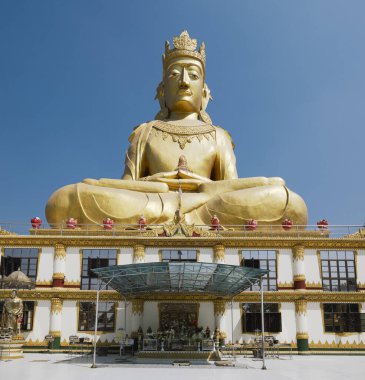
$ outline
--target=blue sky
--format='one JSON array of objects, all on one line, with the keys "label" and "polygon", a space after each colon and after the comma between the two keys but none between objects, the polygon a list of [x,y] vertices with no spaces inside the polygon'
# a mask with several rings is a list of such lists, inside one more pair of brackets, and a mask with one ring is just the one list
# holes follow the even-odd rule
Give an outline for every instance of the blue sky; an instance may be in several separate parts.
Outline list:
[{"label": "blue sky", "polygon": [[285,179],[289,188],[302,195],[308,206],[310,224],[325,217],[332,224],[363,224],[365,220],[364,130],[365,118],[365,2],[352,0],[262,1],[231,0],[227,1],[198,0],[68,1],[21,1],[1,0],[0,5],[0,182],[0,221],[26,221],[37,215],[44,219],[44,207],[50,194],[61,186],[88,178],[119,178],[122,174],[127,138],[135,125],[154,118],[159,106],[154,99],[156,87],[161,78],[161,57],[166,39],[170,39],[185,29],[200,42],[205,40],[207,55],[207,81],[214,99],[207,109],[215,124],[227,129],[234,138],[239,177],[262,176],[279,176]]}]

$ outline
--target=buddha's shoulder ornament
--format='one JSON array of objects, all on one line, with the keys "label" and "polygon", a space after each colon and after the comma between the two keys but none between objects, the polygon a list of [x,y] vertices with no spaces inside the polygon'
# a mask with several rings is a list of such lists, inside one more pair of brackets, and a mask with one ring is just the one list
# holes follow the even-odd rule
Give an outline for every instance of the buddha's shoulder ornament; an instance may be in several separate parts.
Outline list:
[{"label": "buddha's shoulder ornament", "polygon": [[216,140],[216,132],[215,127],[209,124],[204,124],[197,126],[189,126],[183,125],[171,124],[165,121],[155,120],[153,124],[153,130],[156,136],[161,136],[165,141],[167,138],[171,138],[173,142],[177,142],[182,150],[184,149],[187,143],[191,143],[195,139],[200,143],[203,139],[210,140]]}]

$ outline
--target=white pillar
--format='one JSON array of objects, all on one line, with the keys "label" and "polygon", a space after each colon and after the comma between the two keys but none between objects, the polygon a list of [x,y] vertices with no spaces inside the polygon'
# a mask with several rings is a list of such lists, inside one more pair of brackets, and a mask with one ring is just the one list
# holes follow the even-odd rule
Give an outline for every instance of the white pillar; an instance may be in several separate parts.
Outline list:
[{"label": "white pillar", "polygon": [[298,299],[295,301],[296,323],[296,331],[297,329],[296,336],[298,349],[298,353],[304,354],[308,352],[308,330],[307,307],[307,301],[304,299]]},{"label": "white pillar", "polygon": [[225,321],[226,302],[223,300],[218,299],[214,301],[214,312],[215,326],[219,331],[219,339],[223,339],[227,337],[226,330],[225,332],[225,327],[226,319]]},{"label": "white pillar", "polygon": [[305,268],[304,261],[304,246],[302,245],[297,245],[292,248],[293,258],[293,277],[294,289],[297,290],[305,290],[306,288]]},{"label": "white pillar", "polygon": [[62,322],[62,309],[63,303],[61,299],[59,298],[52,298],[51,301],[50,325],[49,334],[53,335],[56,338],[60,338],[61,336]]},{"label": "white pillar", "polygon": [[145,249],[144,245],[142,245],[138,244],[134,246],[133,259],[133,263],[144,263],[145,261]]},{"label": "white pillar", "polygon": [[66,249],[64,245],[62,244],[56,244],[54,250],[53,271],[53,282],[52,286],[55,287],[63,287],[64,285],[65,274],[66,266]]},{"label": "white pillar", "polygon": [[214,262],[216,263],[220,263],[224,264],[225,260],[225,249],[224,245],[220,244],[214,246]]},{"label": "white pillar", "polygon": [[134,332],[138,331],[139,327],[142,327],[143,322],[144,306],[144,300],[142,299],[134,299],[132,302],[132,316],[131,327],[131,331]]}]

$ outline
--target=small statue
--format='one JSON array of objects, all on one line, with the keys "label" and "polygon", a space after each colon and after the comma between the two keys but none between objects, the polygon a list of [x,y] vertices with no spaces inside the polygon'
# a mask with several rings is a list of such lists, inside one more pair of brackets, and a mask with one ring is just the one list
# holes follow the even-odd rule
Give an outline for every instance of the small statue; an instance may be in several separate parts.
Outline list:
[{"label": "small statue", "polygon": [[211,335],[211,331],[208,325],[205,331],[205,337],[208,339],[210,339]]},{"label": "small statue", "polygon": [[23,317],[23,303],[21,299],[17,295],[17,291],[13,290],[11,293],[11,297],[6,300],[4,304],[2,319],[1,324],[3,329],[8,329],[12,331],[12,335],[20,335],[21,322]]}]

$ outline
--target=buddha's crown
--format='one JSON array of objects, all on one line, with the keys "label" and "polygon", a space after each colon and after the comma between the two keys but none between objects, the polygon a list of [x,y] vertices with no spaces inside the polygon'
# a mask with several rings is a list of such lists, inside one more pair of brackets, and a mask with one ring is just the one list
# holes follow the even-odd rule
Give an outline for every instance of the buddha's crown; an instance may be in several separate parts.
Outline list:
[{"label": "buddha's crown", "polygon": [[187,31],[186,30],[181,33],[179,37],[174,37],[173,40],[174,49],[170,49],[170,45],[169,41],[165,41],[165,53],[163,56],[163,62],[164,68],[166,68],[168,61],[173,58],[181,56],[182,58],[187,56],[195,58],[202,62],[204,71],[205,69],[206,56],[205,51],[205,45],[203,41],[198,51],[196,51],[197,45],[197,39],[191,39]]}]

